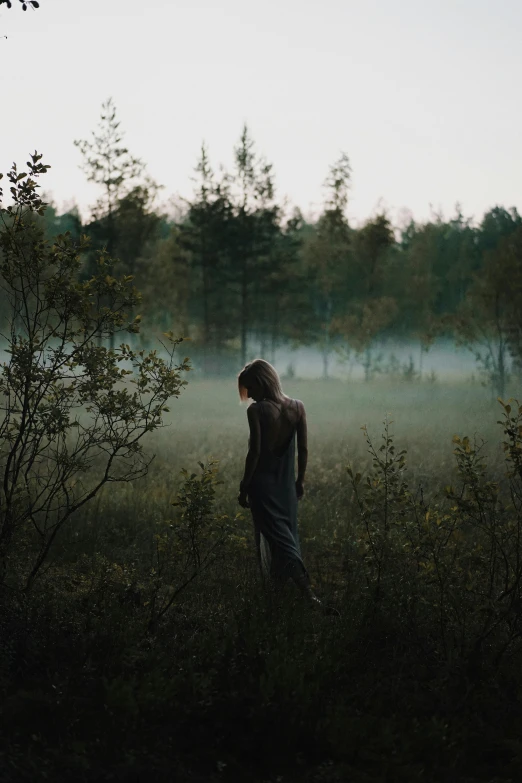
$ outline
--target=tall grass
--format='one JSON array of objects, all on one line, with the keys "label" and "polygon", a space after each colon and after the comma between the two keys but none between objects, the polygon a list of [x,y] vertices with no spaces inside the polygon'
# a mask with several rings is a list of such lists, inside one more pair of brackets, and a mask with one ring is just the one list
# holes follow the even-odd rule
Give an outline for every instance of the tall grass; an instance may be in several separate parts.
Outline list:
[{"label": "tall grass", "polygon": [[155,435],[150,446],[158,453],[147,478],[106,491],[62,536],[47,570],[29,597],[3,596],[3,633],[0,645],[0,683],[3,695],[0,767],[6,780],[33,780],[44,772],[48,780],[243,780],[247,781],[517,780],[521,768],[520,652],[522,560],[518,406],[505,410],[479,386],[395,385],[290,380],[285,392],[304,401],[308,413],[310,457],[305,496],[299,507],[303,556],[319,594],[341,611],[340,619],[309,612],[290,583],[279,606],[264,597],[256,569],[251,521],[235,502],[248,439],[245,409],[239,405],[234,381],[194,381],[172,407],[171,427]]}]

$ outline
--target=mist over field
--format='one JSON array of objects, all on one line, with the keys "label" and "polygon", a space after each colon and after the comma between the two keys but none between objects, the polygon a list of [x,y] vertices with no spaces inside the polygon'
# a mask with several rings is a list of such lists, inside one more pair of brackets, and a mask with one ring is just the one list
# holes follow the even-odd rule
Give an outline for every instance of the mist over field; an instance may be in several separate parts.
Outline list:
[{"label": "mist over field", "polygon": [[[380,439],[385,419],[392,421],[391,430],[399,448],[407,449],[408,473],[414,485],[423,484],[426,491],[440,490],[444,484],[450,484],[455,465],[453,435],[476,437],[484,441],[494,469],[502,469],[503,455],[500,445],[502,433],[497,422],[501,412],[500,406],[479,383],[413,384],[381,380],[370,383],[337,379],[324,380],[290,379],[283,381],[284,392],[306,404],[309,435],[309,468],[307,478],[307,497],[301,508],[302,515],[311,516],[310,502],[318,486],[344,487],[346,496],[351,494],[344,468],[350,463],[358,464],[358,470],[369,471],[371,460],[361,428],[366,425],[375,441]],[[172,406],[171,412],[165,420],[166,428],[157,432],[151,440],[151,447],[157,454],[157,460],[175,475],[180,468],[196,469],[198,461],[212,457],[220,461],[220,471],[225,482],[218,494],[229,512],[233,511],[246,453],[249,432],[245,404],[239,403],[236,379],[206,381],[195,379]],[[143,481],[156,481],[152,475]]]},{"label": "mist over field", "polygon": [[[384,378],[391,374],[398,377],[407,372],[411,364],[414,373],[421,373],[425,380],[431,376],[432,381],[467,383],[478,377],[479,370],[472,351],[467,347],[457,347],[449,340],[438,340],[428,350],[421,344],[405,340],[395,340],[393,337],[374,343],[374,352],[378,360],[379,374]],[[312,347],[295,348],[282,346],[276,349],[270,359],[282,377],[292,375],[305,379],[321,378],[324,372],[323,357],[320,352]],[[347,356],[333,352],[329,369],[330,377],[340,379],[364,380],[364,368],[356,356]],[[261,343],[257,352],[251,350],[252,355],[263,357]]]}]

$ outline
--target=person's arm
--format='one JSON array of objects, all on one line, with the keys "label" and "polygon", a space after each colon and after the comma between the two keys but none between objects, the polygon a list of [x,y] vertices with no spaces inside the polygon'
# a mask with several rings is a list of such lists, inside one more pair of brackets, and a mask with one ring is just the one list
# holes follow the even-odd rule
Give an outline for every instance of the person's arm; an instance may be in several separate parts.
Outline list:
[{"label": "person's arm", "polygon": [[301,415],[296,427],[297,437],[298,463],[298,474],[296,482],[296,488],[299,499],[303,494],[303,486],[306,470],[308,457],[307,438],[307,430],[306,413],[303,404],[300,402],[300,409]]},{"label": "person's arm", "polygon": [[240,485],[240,492],[246,494],[259,460],[261,440],[260,426],[258,409],[256,405],[252,403],[247,410],[247,414],[250,430],[249,449],[246,457],[244,475]]}]

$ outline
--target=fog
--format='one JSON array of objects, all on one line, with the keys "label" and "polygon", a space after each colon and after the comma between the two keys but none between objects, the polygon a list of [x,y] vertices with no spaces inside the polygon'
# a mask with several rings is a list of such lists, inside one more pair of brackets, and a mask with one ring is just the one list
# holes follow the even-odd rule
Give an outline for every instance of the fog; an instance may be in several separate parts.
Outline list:
[{"label": "fog", "polygon": [[[476,345],[473,350],[457,346],[450,340],[439,339],[427,350],[421,348],[419,342],[407,341],[398,341],[391,339],[375,343],[371,350],[372,361],[376,369],[374,378],[406,375],[411,364],[417,380],[419,371],[423,379],[452,383],[476,380],[481,371],[475,359],[474,350],[480,351],[480,345]],[[316,347],[293,347],[289,345],[278,347],[273,354],[271,351],[263,353],[254,343],[249,348],[250,358],[264,358],[272,362],[282,377],[293,377],[310,380],[324,377],[323,366],[323,354]],[[353,354],[345,357],[336,349],[330,352],[328,359],[328,378],[337,379],[364,380],[364,369],[359,358]],[[192,363],[196,376],[203,377],[201,362],[197,359],[198,352],[194,351]],[[191,356],[191,345],[189,341],[178,348],[179,354]],[[0,363],[9,362],[9,356],[4,346],[0,348]],[[132,340],[131,334],[123,338],[137,349],[141,347],[138,340]],[[231,358],[227,357],[227,367],[232,368]],[[149,350],[156,347],[153,341],[148,346]],[[237,371],[241,370],[239,358],[237,364]]]},{"label": "fog", "polygon": [[[382,374],[389,374],[394,358],[400,367],[399,372],[412,362],[415,371],[422,369],[422,377],[435,373],[436,380],[453,382],[468,380],[479,371],[472,351],[466,348],[456,346],[449,340],[437,340],[428,351],[422,350],[418,342],[401,342],[389,340],[376,344],[372,349],[373,360],[382,368]],[[302,347],[298,348],[282,347],[275,352],[274,365],[280,374],[288,376],[290,367],[297,378],[310,379],[323,377],[323,355],[314,347]],[[360,380],[364,379],[364,368],[356,356],[350,356],[346,359],[341,358],[337,352],[333,351],[330,356],[328,374],[332,378]]]}]

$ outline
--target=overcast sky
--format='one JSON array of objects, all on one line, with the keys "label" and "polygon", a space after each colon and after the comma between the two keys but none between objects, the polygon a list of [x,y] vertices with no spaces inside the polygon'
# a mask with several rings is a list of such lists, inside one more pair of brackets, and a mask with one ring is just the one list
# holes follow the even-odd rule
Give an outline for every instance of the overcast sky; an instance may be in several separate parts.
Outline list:
[{"label": "overcast sky", "polygon": [[354,175],[348,217],[357,224],[384,205],[396,222],[405,207],[419,220],[430,216],[430,205],[450,216],[458,200],[465,214],[479,218],[493,204],[522,207],[522,99],[522,2],[518,0],[162,0],[40,0],[40,10],[23,12],[15,0],[12,10],[0,10],[0,74],[1,93],[0,170],[5,172],[13,160],[23,164],[36,148],[53,167],[43,182],[60,207],[74,198],[83,210],[96,199],[96,191],[79,169],[80,156],[72,140],[88,137],[98,120],[102,100],[113,96],[129,150],[146,161],[149,173],[165,187],[163,196],[191,194],[191,176],[202,140],[206,140],[213,163],[231,165],[232,149],[246,120],[259,149],[274,166],[278,192],[307,212],[321,207],[323,181],[332,162],[343,149],[350,157]]}]

